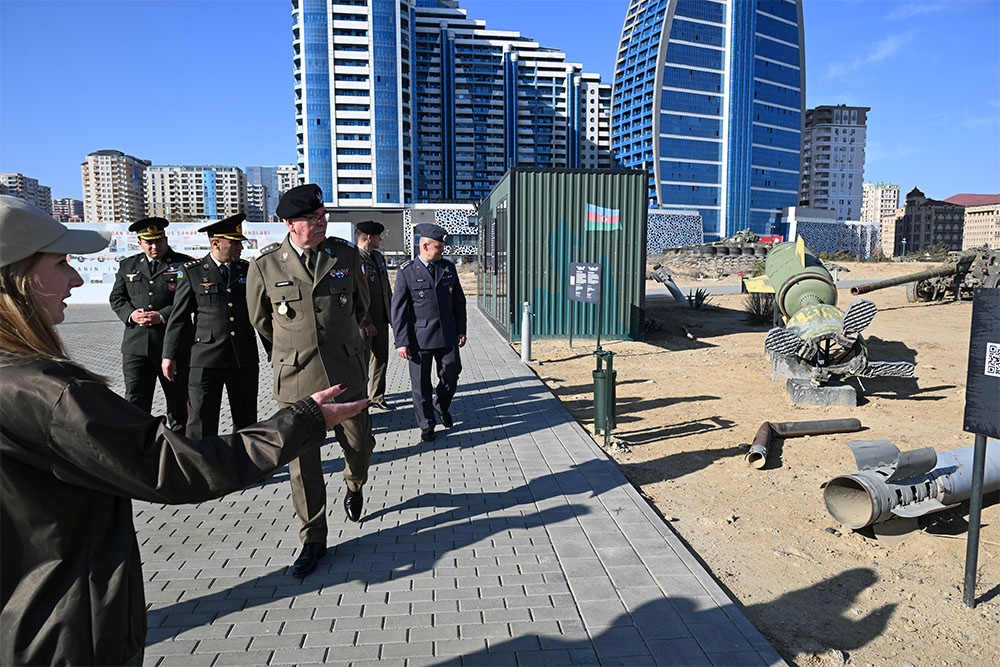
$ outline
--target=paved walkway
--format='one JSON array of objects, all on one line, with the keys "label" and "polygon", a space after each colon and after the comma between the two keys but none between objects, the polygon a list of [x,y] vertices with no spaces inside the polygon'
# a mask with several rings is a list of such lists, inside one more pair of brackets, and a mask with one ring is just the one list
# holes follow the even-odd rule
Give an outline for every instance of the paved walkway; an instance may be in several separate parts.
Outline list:
[{"label": "paved walkway", "polygon": [[[463,351],[463,373],[453,410],[456,426],[432,443],[420,443],[411,408],[404,364],[394,357],[389,373],[389,401],[401,409],[373,414],[377,447],[366,495],[365,518],[359,525],[345,521],[341,507],[343,465],[336,442],[323,447],[329,494],[330,551],[316,572],[301,581],[290,576],[288,569],[300,546],[285,469],[241,493],[198,505],[166,506],[135,503],[135,522],[143,557],[150,626],[145,657],[146,665],[217,665],[339,663],[394,665],[751,665],[782,663],[779,656],[591,439],[478,312],[470,312],[470,344]],[[111,380],[120,392],[120,322],[103,306],[73,306],[60,330],[72,355]],[[270,367],[261,365],[261,416],[272,414]],[[154,412],[164,409],[158,390]],[[231,427],[227,407],[222,428]]]}]

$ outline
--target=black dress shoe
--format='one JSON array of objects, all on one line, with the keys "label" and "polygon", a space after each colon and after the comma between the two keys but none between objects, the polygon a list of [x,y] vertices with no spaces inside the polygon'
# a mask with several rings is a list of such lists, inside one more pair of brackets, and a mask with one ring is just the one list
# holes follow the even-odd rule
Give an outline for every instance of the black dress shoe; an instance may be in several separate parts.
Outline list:
[{"label": "black dress shoe", "polygon": [[371,403],[371,406],[386,411],[393,411],[395,408],[388,404],[384,401],[375,402]]},{"label": "black dress shoe", "polygon": [[451,428],[453,425],[453,420],[449,412],[445,411],[443,412],[439,410],[435,407],[434,409],[440,420],[442,425],[446,428]]},{"label": "black dress shoe", "polygon": [[315,570],[319,560],[324,557],[327,549],[326,544],[314,543],[306,543],[303,546],[299,556],[293,563],[292,574],[298,577],[303,577]]},{"label": "black dress shoe", "polygon": [[353,522],[358,522],[361,517],[363,506],[363,494],[361,490],[356,491],[352,491],[348,488],[347,492],[344,499],[344,508],[348,519]]},{"label": "black dress shoe", "polygon": [[426,429],[421,429],[421,441],[425,442],[429,442],[435,440],[435,432],[433,426]]}]

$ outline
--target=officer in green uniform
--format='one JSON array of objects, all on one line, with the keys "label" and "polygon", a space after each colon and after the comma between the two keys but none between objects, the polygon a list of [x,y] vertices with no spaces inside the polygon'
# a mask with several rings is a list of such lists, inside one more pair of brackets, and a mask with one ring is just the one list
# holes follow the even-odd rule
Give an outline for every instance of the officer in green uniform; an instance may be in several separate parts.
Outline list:
[{"label": "officer in green uniform", "polygon": [[[271,360],[274,377],[274,396],[282,407],[314,392],[314,388],[347,383],[347,390],[337,398],[337,402],[363,399],[367,394],[367,357],[359,329],[369,308],[369,291],[358,248],[348,241],[326,237],[327,219],[321,189],[313,183],[292,188],[281,197],[276,212],[285,222],[289,232],[281,243],[264,247],[249,267],[248,296],[251,321],[263,338],[273,345]],[[294,507],[302,523],[300,535],[304,547],[293,565],[293,575],[304,576],[313,570],[327,551],[326,493],[320,453],[317,447],[289,463]],[[345,456],[344,476],[348,487],[343,503],[348,520],[360,521],[363,504],[362,486],[366,483],[374,441],[367,409],[336,427],[335,434]]]},{"label": "officer in green uniform", "polygon": [[212,251],[206,256],[183,265],[172,312],[168,321],[163,350],[162,372],[168,379],[176,381],[176,360],[180,357],[184,330],[193,317],[194,341],[190,354],[190,363],[188,437],[195,439],[217,434],[223,386],[228,394],[234,429],[238,430],[257,421],[257,396],[259,365],[256,338],[247,310],[247,261],[240,259],[243,241],[242,224],[247,215],[241,213],[199,229],[208,235]]},{"label": "officer in green uniform", "polygon": [[136,233],[141,252],[121,261],[109,299],[112,308],[125,325],[121,349],[126,399],[141,410],[150,413],[157,377],[165,397],[167,426],[174,432],[183,433],[187,422],[188,349],[191,341],[190,326],[184,337],[186,342],[179,347],[176,382],[169,382],[160,372],[165,327],[172,310],[181,266],[194,258],[175,251],[168,245],[165,230],[170,222],[158,216],[135,221],[128,230]]},{"label": "officer in green uniform", "polygon": [[372,405],[384,410],[395,409],[385,402],[386,375],[389,351],[389,325],[391,309],[391,290],[385,258],[378,250],[381,243],[381,236],[385,229],[383,225],[375,221],[363,221],[356,224],[356,236],[371,297],[371,304],[362,326],[362,335],[365,341],[369,367],[369,397]]}]

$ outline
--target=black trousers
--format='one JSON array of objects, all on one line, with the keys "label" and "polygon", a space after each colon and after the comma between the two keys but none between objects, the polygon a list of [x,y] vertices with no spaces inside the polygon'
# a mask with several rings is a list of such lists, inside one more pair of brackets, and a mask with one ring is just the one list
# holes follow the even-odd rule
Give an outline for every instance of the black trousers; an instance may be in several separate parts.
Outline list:
[{"label": "black trousers", "polygon": [[[433,427],[435,423],[435,411],[442,413],[448,411],[457,388],[457,384],[461,368],[459,348],[455,347],[416,351],[408,364],[411,383],[413,404],[418,425],[421,430]],[[432,367],[436,363],[438,380],[436,388],[432,388]]]},{"label": "black trousers", "polygon": [[216,368],[194,367],[190,369],[189,393],[190,405],[187,427],[187,436],[195,440],[208,436],[218,435],[223,386],[227,391],[233,422],[233,429],[237,430],[257,422],[257,397],[259,374],[258,366],[246,368]]},{"label": "black trousers", "polygon": [[161,370],[161,359],[131,354],[123,354],[122,368],[125,386],[125,398],[135,406],[147,412],[151,411],[157,377],[166,401],[166,424],[172,431],[183,433],[187,422],[188,380],[189,371],[187,362],[178,360],[175,379],[171,382],[163,376]]}]

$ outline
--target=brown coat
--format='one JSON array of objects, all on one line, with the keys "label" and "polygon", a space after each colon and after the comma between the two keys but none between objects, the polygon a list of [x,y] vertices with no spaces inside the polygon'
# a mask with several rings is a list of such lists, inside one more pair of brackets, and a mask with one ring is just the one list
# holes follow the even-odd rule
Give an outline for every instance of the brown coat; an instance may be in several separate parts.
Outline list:
[{"label": "brown coat", "polygon": [[389,327],[392,295],[386,262],[384,256],[376,250],[365,250],[359,247],[365,270],[365,277],[370,291],[370,308],[361,326],[372,324],[380,331],[385,332]]},{"label": "brown coat", "polygon": [[350,387],[337,401],[349,401],[365,394],[367,385],[365,345],[358,330],[369,308],[369,292],[361,267],[361,255],[354,244],[335,238],[328,238],[316,247],[318,257],[313,279],[308,274],[287,234],[283,242],[266,247],[251,263],[247,281],[247,297],[251,322],[261,335],[272,343],[272,364],[274,371],[274,397],[280,402],[292,402],[319,390],[346,382]]},{"label": "brown coat", "polygon": [[257,481],[311,447],[318,447],[326,433],[322,414],[313,400],[305,400],[256,425],[250,433],[192,441],[170,431],[161,420],[139,410],[75,365],[44,360],[14,361],[0,357],[0,410],[4,424],[0,439],[0,528],[4,540],[0,558],[0,664],[57,664],[120,665],[144,647],[146,618],[140,557],[132,521],[132,498],[155,503],[194,503],[216,498]]}]

